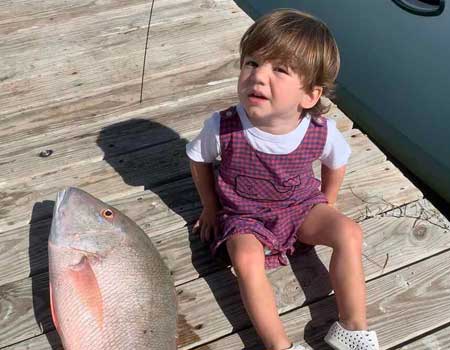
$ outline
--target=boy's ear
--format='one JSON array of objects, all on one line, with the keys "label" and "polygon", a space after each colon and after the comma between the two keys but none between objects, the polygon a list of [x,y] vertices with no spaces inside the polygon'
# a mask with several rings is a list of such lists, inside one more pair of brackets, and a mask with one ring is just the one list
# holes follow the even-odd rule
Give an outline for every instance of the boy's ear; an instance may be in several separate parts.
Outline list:
[{"label": "boy's ear", "polygon": [[319,86],[315,86],[310,93],[305,93],[302,97],[301,102],[300,100],[300,105],[302,109],[308,109],[314,107],[320,98],[323,92],[323,87]]}]

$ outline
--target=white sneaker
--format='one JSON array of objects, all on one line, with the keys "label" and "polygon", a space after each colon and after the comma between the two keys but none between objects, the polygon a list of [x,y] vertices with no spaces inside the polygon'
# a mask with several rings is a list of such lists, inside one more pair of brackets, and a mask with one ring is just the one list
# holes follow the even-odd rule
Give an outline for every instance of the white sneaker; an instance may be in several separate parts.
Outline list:
[{"label": "white sneaker", "polygon": [[336,350],[379,350],[379,346],[377,338],[375,331],[351,331],[344,328],[338,322],[334,322],[324,339],[326,343]]}]

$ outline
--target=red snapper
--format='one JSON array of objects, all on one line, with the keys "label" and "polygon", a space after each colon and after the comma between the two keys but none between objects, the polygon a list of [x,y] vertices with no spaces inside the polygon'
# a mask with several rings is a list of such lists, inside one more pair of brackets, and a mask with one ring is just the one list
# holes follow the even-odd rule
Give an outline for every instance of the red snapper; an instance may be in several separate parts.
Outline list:
[{"label": "red snapper", "polygon": [[159,253],[145,233],[130,219],[118,210],[77,188],[69,188],[57,194],[49,242],[49,273],[52,316],[59,335],[66,350],[125,350],[172,350],[176,349],[176,294],[171,276]]}]

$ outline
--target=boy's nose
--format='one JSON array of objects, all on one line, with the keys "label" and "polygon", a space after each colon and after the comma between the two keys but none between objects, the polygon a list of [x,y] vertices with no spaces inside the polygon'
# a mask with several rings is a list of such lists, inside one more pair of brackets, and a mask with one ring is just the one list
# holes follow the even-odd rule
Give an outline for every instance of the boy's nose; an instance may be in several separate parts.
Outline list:
[{"label": "boy's nose", "polygon": [[262,66],[256,67],[253,71],[252,77],[255,83],[259,83],[262,84],[266,83],[269,77],[269,69],[263,65]]}]

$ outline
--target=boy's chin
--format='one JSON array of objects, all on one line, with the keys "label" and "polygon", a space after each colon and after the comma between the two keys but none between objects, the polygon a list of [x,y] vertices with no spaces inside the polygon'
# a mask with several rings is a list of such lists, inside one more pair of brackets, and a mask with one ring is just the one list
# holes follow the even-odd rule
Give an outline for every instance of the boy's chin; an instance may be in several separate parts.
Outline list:
[{"label": "boy's chin", "polygon": [[258,106],[245,106],[245,108],[248,118],[252,120],[259,120],[269,118],[271,117],[270,113],[262,108]]},{"label": "boy's chin", "polygon": [[254,113],[263,114],[267,114],[269,111],[269,109],[267,105],[261,104],[254,104],[246,102],[247,103],[243,103],[243,105],[248,113]]}]

